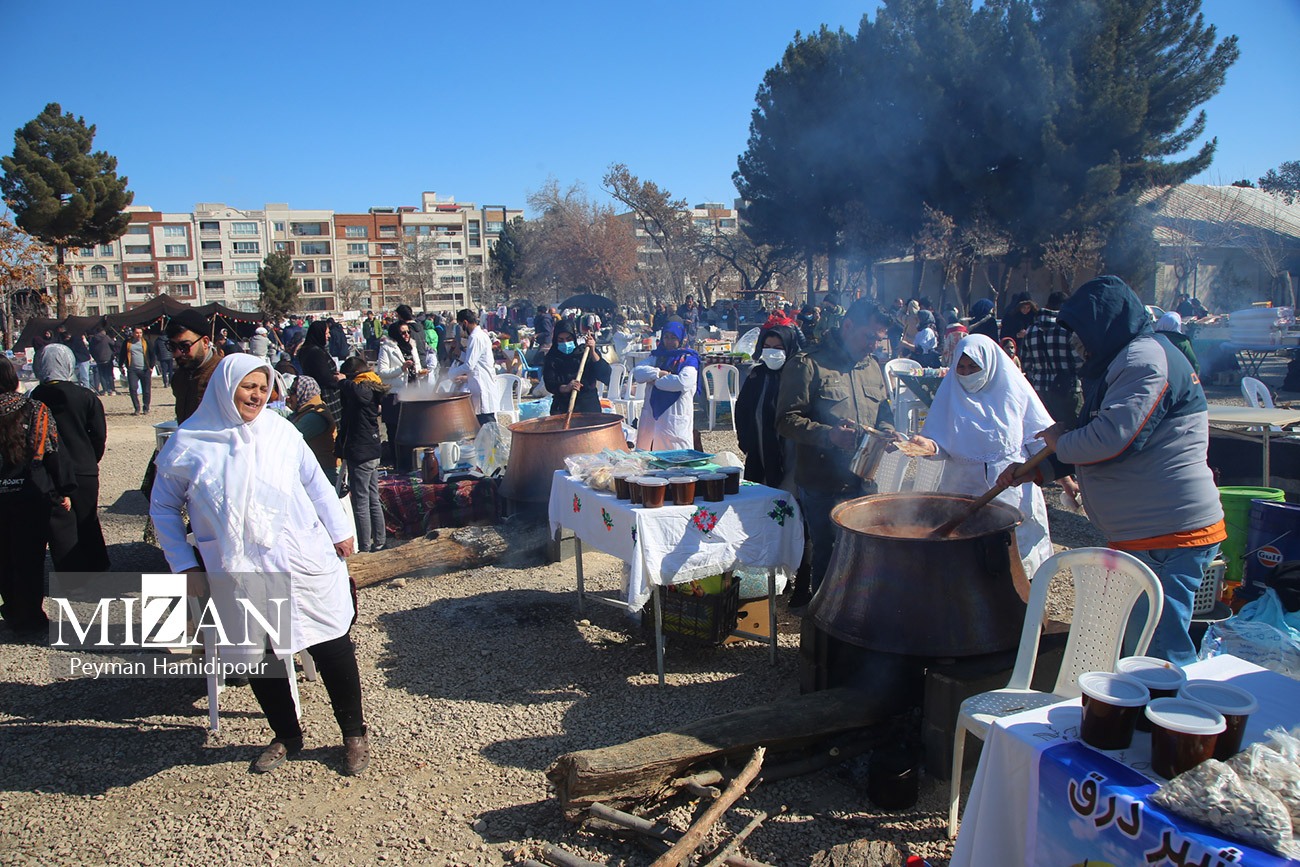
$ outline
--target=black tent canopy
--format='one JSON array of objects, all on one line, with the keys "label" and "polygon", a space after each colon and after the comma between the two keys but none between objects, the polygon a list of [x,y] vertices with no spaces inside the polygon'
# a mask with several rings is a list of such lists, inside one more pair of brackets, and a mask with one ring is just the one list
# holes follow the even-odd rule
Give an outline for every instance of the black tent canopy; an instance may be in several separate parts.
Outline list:
[{"label": "black tent canopy", "polygon": [[583,293],[572,296],[561,303],[560,309],[578,308],[587,311],[597,310],[614,311],[617,305],[611,300],[603,296],[593,293]]}]

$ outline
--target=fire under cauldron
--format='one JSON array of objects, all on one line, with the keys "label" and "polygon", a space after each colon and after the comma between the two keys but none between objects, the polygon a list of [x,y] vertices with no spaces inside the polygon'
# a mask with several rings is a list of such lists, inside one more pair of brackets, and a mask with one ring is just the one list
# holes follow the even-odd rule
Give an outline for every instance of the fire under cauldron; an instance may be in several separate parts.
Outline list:
[{"label": "fire under cauldron", "polygon": [[1026,588],[1014,531],[1023,519],[1019,511],[998,501],[985,506],[947,538],[934,538],[931,531],[968,508],[975,498],[944,494],[899,494],[859,498],[839,505],[830,515],[839,530],[826,575],[805,617],[801,653],[818,670],[815,685],[805,680],[805,689],[853,685],[867,692],[883,718],[918,702],[924,686],[924,669],[937,659],[992,654],[1017,648],[1027,606],[1016,587]]},{"label": "fire under cauldron", "polygon": [[565,468],[564,458],[571,455],[597,453],[605,449],[627,450],[620,416],[602,413],[582,413],[573,415],[566,431],[564,414],[523,421],[510,425],[512,434],[509,461],[501,489],[502,496],[517,503],[548,503],[554,471]]},{"label": "fire under cauldron", "polygon": [[436,446],[445,441],[458,441],[476,436],[480,428],[468,392],[428,399],[400,400],[394,460],[399,473],[414,470],[413,449],[423,446]]}]

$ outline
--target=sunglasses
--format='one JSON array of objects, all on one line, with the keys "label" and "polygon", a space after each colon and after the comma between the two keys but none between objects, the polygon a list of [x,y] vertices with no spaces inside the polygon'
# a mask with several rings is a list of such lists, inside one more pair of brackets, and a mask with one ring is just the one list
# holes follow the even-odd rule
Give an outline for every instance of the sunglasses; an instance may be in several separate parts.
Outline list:
[{"label": "sunglasses", "polygon": [[189,351],[198,341],[174,341],[169,341],[170,349],[173,354],[178,353],[184,353]]}]

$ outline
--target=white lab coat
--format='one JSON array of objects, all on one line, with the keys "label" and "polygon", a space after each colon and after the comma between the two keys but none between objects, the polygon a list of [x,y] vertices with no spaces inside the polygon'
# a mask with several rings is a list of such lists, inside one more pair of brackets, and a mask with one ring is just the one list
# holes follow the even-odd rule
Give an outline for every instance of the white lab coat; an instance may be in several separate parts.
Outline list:
[{"label": "white lab coat", "polygon": [[448,370],[448,377],[455,377],[467,374],[468,379],[465,390],[470,393],[473,406],[476,414],[496,413],[502,410],[502,397],[490,341],[485,330],[479,325],[463,340],[464,348],[459,358]]},{"label": "white lab coat", "polygon": [[693,449],[694,398],[698,379],[698,368],[685,366],[678,374],[659,375],[661,371],[654,365],[653,356],[651,360],[635,367],[632,372],[633,381],[651,383],[651,388],[675,393],[677,400],[656,419],[653,414],[648,393],[639,419],[636,445],[638,449],[652,451]]}]

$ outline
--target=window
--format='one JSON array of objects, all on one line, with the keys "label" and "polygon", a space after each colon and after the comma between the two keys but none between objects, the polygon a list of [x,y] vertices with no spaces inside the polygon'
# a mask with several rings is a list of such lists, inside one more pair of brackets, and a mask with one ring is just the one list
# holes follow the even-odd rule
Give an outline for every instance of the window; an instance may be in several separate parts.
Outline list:
[{"label": "window", "polygon": [[303,293],[316,293],[316,283],[314,279],[301,279],[301,286]]},{"label": "window", "polygon": [[470,255],[468,258],[469,263],[472,265],[483,265],[483,257],[480,255]]},{"label": "window", "polygon": [[320,260],[318,270],[322,273],[332,273],[332,261],[327,259],[323,260]]},{"label": "window", "polygon": [[233,273],[258,273],[260,265],[255,261],[238,261],[233,263],[232,269]]},{"label": "window", "polygon": [[441,285],[446,286],[451,285],[464,284],[465,280],[464,276],[444,276],[440,278]]},{"label": "window", "polygon": [[233,222],[231,225],[231,233],[234,235],[258,235],[257,222]]},{"label": "window", "polygon": [[95,316],[100,314],[100,308],[97,306],[89,306],[87,309],[87,315]]},{"label": "window", "polygon": [[110,314],[120,312],[119,305],[110,305],[105,308],[105,314]]},{"label": "window", "polygon": [[251,281],[236,281],[235,292],[242,294],[258,293],[261,289],[257,280]]},{"label": "window", "polygon": [[117,285],[110,284],[103,287],[103,295],[106,297],[118,297],[119,293],[119,289]]},{"label": "window", "polygon": [[320,288],[322,292],[333,292],[333,282],[332,278],[322,278],[320,281]]},{"label": "window", "polygon": [[431,227],[427,225],[413,225],[403,227],[404,234],[408,236],[426,236],[430,234]]},{"label": "window", "polygon": [[274,252],[280,253],[287,252],[287,242],[281,241],[273,241],[274,247]]},{"label": "window", "polygon": [[202,271],[209,273],[221,273],[223,269],[222,262],[206,261],[202,263]]},{"label": "window", "polygon": [[89,298],[98,298],[98,286],[94,285],[87,285],[85,288],[85,295]]},{"label": "window", "polygon": [[737,220],[733,218],[725,218],[719,220],[718,223],[719,228],[737,228]]},{"label": "window", "polygon": [[311,299],[307,300],[305,309],[313,311],[324,311],[328,309],[328,299],[320,298],[322,299]]},{"label": "window", "polygon": [[170,286],[170,294],[180,297],[193,297],[194,293],[193,284],[174,284]]},{"label": "window", "polygon": [[145,265],[133,265],[129,267],[128,272],[129,275],[142,275],[140,274],[151,275],[154,273],[153,265],[147,264]]},{"label": "window", "polygon": [[133,224],[128,227],[127,234],[138,235],[149,235],[149,229],[148,225],[142,224]]},{"label": "window", "polygon": [[345,226],[345,237],[350,238],[368,238],[368,227],[364,226]]},{"label": "window", "polygon": [[321,223],[291,223],[291,234],[298,236],[318,236],[325,234],[325,224]]},{"label": "window", "polygon": [[293,273],[298,274],[312,273],[313,271],[312,262],[305,260],[294,260],[292,264]]},{"label": "window", "polygon": [[129,286],[128,289],[129,294],[134,295],[147,295],[153,293],[153,286],[148,284],[139,284]]},{"label": "window", "polygon": [[218,233],[220,229],[218,221],[201,221],[199,224],[201,234],[205,234]]},{"label": "window", "polygon": [[100,256],[112,256],[114,249],[112,243],[102,244],[99,249]]},{"label": "window", "polygon": [[300,255],[308,256],[329,255],[329,243],[324,241],[309,241],[300,243],[299,248]]},{"label": "window", "polygon": [[219,290],[224,291],[224,281],[217,280],[215,281],[204,281],[204,289],[211,291]]},{"label": "window", "polygon": [[113,273],[115,277],[121,277],[121,266],[117,264],[113,264]]},{"label": "window", "polygon": [[349,261],[348,268],[349,273],[369,273],[369,265],[368,261]]},{"label": "window", "polygon": [[125,254],[138,255],[148,255],[151,251],[151,247],[148,245],[125,245],[124,250]]},{"label": "window", "polygon": [[166,265],[166,272],[168,276],[188,276],[188,264],[170,264]]},{"label": "window", "polygon": [[163,236],[170,238],[186,238],[186,228],[183,226],[163,226]]},{"label": "window", "polygon": [[449,242],[437,242],[436,248],[440,250],[449,250],[452,248],[452,244]]},{"label": "window", "polygon": [[464,266],[464,259],[460,258],[444,258],[442,259],[437,259],[435,263],[439,266]]},{"label": "window", "polygon": [[221,242],[219,241],[201,241],[201,251],[206,252],[220,252],[221,248]]},{"label": "window", "polygon": [[364,243],[347,243],[347,251],[348,255],[359,255],[363,256],[368,255],[368,244]]},{"label": "window", "polygon": [[387,225],[379,227],[379,238],[393,238],[397,237],[397,226],[390,225]]},{"label": "window", "polygon": [[277,221],[273,223],[273,231],[281,233],[285,231],[285,223],[281,221]]},{"label": "window", "polygon": [[379,255],[384,256],[395,256],[399,255],[397,246],[392,244],[381,244],[379,248]]},{"label": "window", "polygon": [[486,232],[498,234],[504,230],[504,221],[490,221],[492,220],[486,222]]},{"label": "window", "polygon": [[102,281],[107,279],[107,270],[105,266],[99,265],[91,266],[90,275],[92,280]]},{"label": "window", "polygon": [[169,244],[164,246],[164,255],[168,257],[184,257],[188,256],[188,246],[184,244]]},{"label": "window", "polygon": [[233,252],[237,254],[260,254],[260,246],[259,242],[253,241],[235,241],[233,244]]}]

